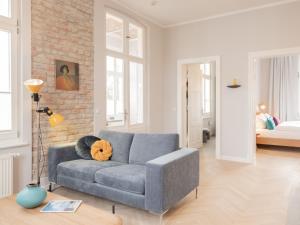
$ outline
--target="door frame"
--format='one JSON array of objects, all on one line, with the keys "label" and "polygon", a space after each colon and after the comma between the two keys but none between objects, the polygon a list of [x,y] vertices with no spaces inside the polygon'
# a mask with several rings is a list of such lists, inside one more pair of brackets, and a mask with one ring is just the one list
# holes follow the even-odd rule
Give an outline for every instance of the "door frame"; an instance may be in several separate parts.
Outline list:
[{"label": "door frame", "polygon": [[203,63],[212,62],[212,61],[216,63],[216,91],[215,95],[216,97],[216,106],[215,104],[216,115],[216,158],[219,159],[221,158],[221,146],[220,142],[221,134],[221,125],[220,121],[221,109],[221,94],[220,96],[221,90],[220,82],[221,80],[221,60],[220,56],[211,56],[209,57],[191,58],[183,59],[179,59],[177,62],[177,132],[179,133],[180,137],[180,146],[183,142],[182,128],[185,122],[187,121],[182,121],[182,108],[183,104],[182,93],[182,84],[183,80],[182,73],[182,66],[188,64],[199,64]]},{"label": "door frame", "polygon": [[[249,125],[248,139],[249,141],[248,148],[247,161],[251,163],[256,163],[256,148],[256,117],[255,119],[256,111],[256,104],[257,106],[256,97],[257,90],[256,79],[256,70],[255,64],[257,60],[262,58],[278,56],[287,55],[300,54],[300,47],[293,47],[295,48],[275,49],[266,51],[248,52],[248,86],[249,118],[248,117]],[[252,94],[255,93],[255,95]]]}]

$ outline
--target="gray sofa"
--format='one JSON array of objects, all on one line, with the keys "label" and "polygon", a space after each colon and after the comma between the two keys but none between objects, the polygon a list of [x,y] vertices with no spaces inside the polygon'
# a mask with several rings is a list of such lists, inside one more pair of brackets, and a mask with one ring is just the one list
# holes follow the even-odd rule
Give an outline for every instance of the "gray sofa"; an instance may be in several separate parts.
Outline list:
[{"label": "gray sofa", "polygon": [[113,148],[113,154],[110,161],[83,160],[75,153],[75,143],[49,147],[48,162],[49,181],[75,190],[114,201],[160,214],[165,212],[192,191],[198,187],[199,181],[199,151],[192,149],[179,149],[178,144],[178,134],[137,134],[106,131],[101,131],[99,137],[108,140],[111,144]]}]

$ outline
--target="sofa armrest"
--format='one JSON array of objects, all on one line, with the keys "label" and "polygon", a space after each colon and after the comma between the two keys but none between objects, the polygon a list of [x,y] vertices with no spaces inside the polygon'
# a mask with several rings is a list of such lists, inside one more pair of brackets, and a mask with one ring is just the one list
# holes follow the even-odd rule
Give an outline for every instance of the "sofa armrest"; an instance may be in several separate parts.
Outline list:
[{"label": "sofa armrest", "polygon": [[50,182],[52,182],[56,183],[57,173],[57,165],[62,162],[80,159],[75,150],[75,144],[77,143],[67,143],[69,144],[64,144],[60,145],[50,146],[48,150],[48,178]]},{"label": "sofa armrest", "polygon": [[145,196],[145,208],[150,211],[156,213],[162,213],[169,209],[193,190],[199,186],[199,151],[195,149],[189,149],[185,148],[157,158],[146,163],[146,173]]}]

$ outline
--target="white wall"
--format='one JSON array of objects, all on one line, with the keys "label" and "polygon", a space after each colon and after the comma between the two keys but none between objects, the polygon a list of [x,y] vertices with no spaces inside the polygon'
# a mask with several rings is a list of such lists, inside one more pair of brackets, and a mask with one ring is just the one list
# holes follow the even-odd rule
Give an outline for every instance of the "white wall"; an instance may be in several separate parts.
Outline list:
[{"label": "white wall", "polygon": [[94,54],[94,70],[95,82],[94,86],[95,94],[94,92],[95,102],[95,134],[99,133],[99,131],[105,127],[105,104],[106,100],[105,89],[105,79],[106,75],[105,66],[105,56],[106,52],[105,45],[105,6],[121,12],[136,20],[140,23],[146,26],[148,35],[146,40],[148,45],[147,52],[148,50],[147,57],[149,67],[147,68],[148,72],[148,82],[149,102],[148,109],[149,113],[148,120],[148,130],[151,132],[161,132],[163,129],[162,115],[163,109],[162,77],[163,69],[163,30],[157,26],[139,17],[127,9],[119,6],[108,0],[95,0],[94,7],[94,41],[95,45]]},{"label": "white wall", "polygon": [[[238,160],[246,160],[248,147],[247,133],[249,132],[248,116],[248,94],[247,90],[248,68],[248,53],[255,51],[286,48],[300,46],[300,2],[296,2],[290,4],[278,6],[226,17],[201,22],[168,29],[165,34],[165,52],[164,56],[165,60],[164,85],[164,123],[165,131],[176,132],[177,128],[176,111],[176,97],[178,92],[176,82],[176,64],[178,59],[189,58],[195,58],[220,55],[221,57],[221,154],[223,158]],[[230,89],[225,86],[234,78],[237,78],[243,87],[236,89]]]}]

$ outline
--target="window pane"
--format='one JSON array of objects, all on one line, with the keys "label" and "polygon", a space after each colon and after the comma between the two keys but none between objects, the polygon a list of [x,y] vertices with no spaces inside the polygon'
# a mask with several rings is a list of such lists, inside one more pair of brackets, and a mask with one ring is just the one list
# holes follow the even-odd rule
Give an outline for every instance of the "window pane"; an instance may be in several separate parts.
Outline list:
[{"label": "window pane", "polygon": [[207,64],[200,64],[200,69],[203,75],[208,75],[209,77],[210,73],[210,63],[205,63]]},{"label": "window pane", "polygon": [[0,16],[11,17],[11,0],[0,0]]},{"label": "window pane", "polygon": [[143,29],[140,27],[136,26],[132,24],[129,24],[129,37],[128,35],[129,41],[129,53],[131,56],[140,57],[142,58],[143,56]]},{"label": "window pane", "polygon": [[210,80],[209,79],[205,79],[205,93],[206,99],[208,99],[209,101],[210,97]]},{"label": "window pane", "polygon": [[202,85],[203,89],[203,113],[210,113],[210,79],[204,78],[203,81]]},{"label": "window pane", "polygon": [[0,131],[12,130],[12,122],[11,113],[11,94],[4,93],[0,93]]},{"label": "window pane", "polygon": [[11,38],[11,34],[9,32],[3,31],[0,30],[0,50],[1,48],[0,55],[0,92],[10,92],[10,79],[11,75],[10,75],[11,59],[10,54],[11,56],[11,46],[10,42]]},{"label": "window pane", "polygon": [[124,70],[124,66],[123,61],[124,60],[108,56],[107,57],[107,77],[106,96],[107,100],[106,105],[107,103],[106,110],[107,110],[106,115],[106,119],[109,126],[117,126],[124,125]]},{"label": "window pane", "polygon": [[205,65],[205,75],[210,75],[210,64],[208,63],[206,64]]},{"label": "window pane", "polygon": [[130,62],[130,123],[131,125],[135,124],[139,124],[143,123],[143,65],[134,62]]},{"label": "window pane", "polygon": [[200,64],[200,69],[203,75],[205,74],[205,64]]},{"label": "window pane", "polygon": [[107,14],[106,17],[106,48],[111,50],[119,52],[123,52],[123,20],[117,17]]}]

